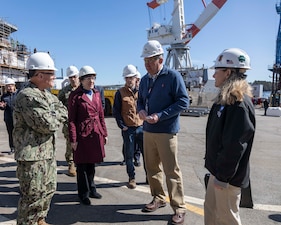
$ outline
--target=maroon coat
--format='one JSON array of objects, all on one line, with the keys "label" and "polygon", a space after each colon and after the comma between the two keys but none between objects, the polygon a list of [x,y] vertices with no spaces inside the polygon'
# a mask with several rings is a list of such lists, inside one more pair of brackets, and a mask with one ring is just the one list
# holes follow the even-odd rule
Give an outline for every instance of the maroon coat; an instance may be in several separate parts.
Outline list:
[{"label": "maroon coat", "polygon": [[91,102],[80,85],[75,91],[71,92],[68,102],[69,131],[70,142],[73,143],[77,142],[78,143],[76,151],[74,151],[74,161],[76,164],[85,163],[95,163],[102,162],[105,155],[104,145],[105,143],[105,137],[107,137],[107,131],[104,119],[104,114],[99,91],[94,88]]}]

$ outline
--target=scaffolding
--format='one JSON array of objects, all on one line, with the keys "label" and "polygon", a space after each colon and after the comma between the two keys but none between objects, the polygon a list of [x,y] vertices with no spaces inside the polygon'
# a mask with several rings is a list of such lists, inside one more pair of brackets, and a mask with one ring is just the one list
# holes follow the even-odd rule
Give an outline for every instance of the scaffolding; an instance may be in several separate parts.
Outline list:
[{"label": "scaffolding", "polygon": [[26,63],[29,56],[30,56],[30,52],[25,45],[15,40],[10,36],[19,29],[14,25],[9,23],[3,19],[0,18],[0,86],[3,86],[7,78],[12,78],[18,83],[26,82],[27,78]]}]

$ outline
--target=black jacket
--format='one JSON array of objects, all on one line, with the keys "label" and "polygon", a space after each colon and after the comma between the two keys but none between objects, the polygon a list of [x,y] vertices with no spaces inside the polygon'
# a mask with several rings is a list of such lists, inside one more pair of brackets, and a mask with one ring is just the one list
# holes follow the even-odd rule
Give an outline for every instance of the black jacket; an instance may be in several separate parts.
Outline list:
[{"label": "black jacket", "polygon": [[0,107],[1,110],[4,110],[4,120],[5,122],[13,124],[13,115],[14,103],[16,96],[18,92],[17,90],[16,92],[12,93],[8,92],[2,95],[0,101],[7,102],[6,107]]},{"label": "black jacket", "polygon": [[222,106],[218,104],[214,104],[211,109],[208,120],[206,130],[206,144],[205,167],[215,176],[218,181],[231,184],[231,185],[244,188],[248,186],[249,182],[249,159],[253,142],[255,130],[255,110],[250,97],[246,96],[245,97],[243,102],[237,102],[233,105]]}]

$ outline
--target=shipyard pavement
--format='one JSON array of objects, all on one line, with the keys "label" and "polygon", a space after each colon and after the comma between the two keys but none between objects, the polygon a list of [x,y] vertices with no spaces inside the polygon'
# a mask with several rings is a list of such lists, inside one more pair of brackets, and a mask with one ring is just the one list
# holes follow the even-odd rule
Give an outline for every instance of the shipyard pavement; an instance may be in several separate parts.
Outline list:
[{"label": "shipyard pavement", "polygon": [[[60,130],[57,139],[57,165],[58,183],[56,192],[46,221],[51,224],[62,225],[77,224],[75,225],[90,224],[98,225],[117,224],[151,224],[156,225],[169,224],[169,220],[173,212],[169,205],[151,213],[143,213],[141,209],[152,200],[149,187],[145,182],[145,173],[142,166],[136,168],[136,174],[137,188],[132,190],[127,188],[128,179],[125,167],[118,164],[124,159],[121,151],[122,141],[120,129],[116,125],[114,118],[108,117],[106,121],[109,134],[109,141],[106,147],[106,156],[105,161],[96,167],[96,181],[98,192],[102,194],[103,199],[91,199],[92,206],[80,205],[76,189],[76,178],[67,176],[67,164],[64,159],[65,147],[65,140]],[[281,117],[271,117],[263,116],[263,109],[256,109],[257,129],[251,159],[251,174],[252,196],[254,204],[254,209],[242,208],[240,214],[244,225],[281,224],[281,146]],[[207,116],[196,117],[186,116],[181,116],[181,130],[179,134],[179,161],[183,174],[186,206],[188,210],[185,224],[192,225],[203,225],[203,206],[205,190],[204,183],[204,176],[206,172],[204,164],[205,129]],[[7,134],[3,119],[3,112],[0,113],[0,225],[14,225],[17,213],[17,204],[19,197],[19,187],[15,172],[16,164],[12,155],[8,155],[9,150]]]}]

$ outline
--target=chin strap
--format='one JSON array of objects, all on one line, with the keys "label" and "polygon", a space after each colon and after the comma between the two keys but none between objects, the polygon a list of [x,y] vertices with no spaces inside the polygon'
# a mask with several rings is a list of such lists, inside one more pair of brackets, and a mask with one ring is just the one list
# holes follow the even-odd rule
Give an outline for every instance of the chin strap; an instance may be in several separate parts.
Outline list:
[{"label": "chin strap", "polygon": [[238,68],[234,70],[236,70],[236,73],[240,80],[241,79],[246,79],[247,77],[246,73],[245,75],[246,70],[244,70],[240,71],[242,70]]}]

